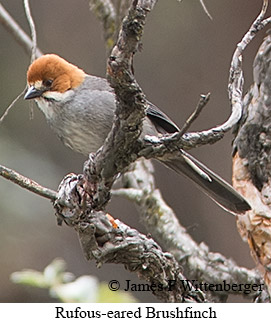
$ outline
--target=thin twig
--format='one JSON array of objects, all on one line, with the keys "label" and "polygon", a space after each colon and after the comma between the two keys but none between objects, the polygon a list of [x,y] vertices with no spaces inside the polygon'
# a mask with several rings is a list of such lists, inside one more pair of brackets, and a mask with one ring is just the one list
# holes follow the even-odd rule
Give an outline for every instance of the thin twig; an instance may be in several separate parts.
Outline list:
[{"label": "thin twig", "polygon": [[[2,24],[6,29],[14,38],[21,46],[25,51],[28,54],[32,54],[33,44],[30,38],[4,8],[2,4],[0,2],[0,24]],[[36,57],[42,56],[42,52],[39,50],[41,49],[36,48]]]},{"label": "thin twig", "polygon": [[203,0],[199,0],[201,5],[202,5],[204,11],[209,18],[210,20],[214,20],[213,19],[206,6]]},{"label": "thin twig", "polygon": [[6,109],[0,119],[0,124],[2,123],[5,118],[8,114],[11,109],[16,103],[23,95],[25,93],[26,87],[25,88],[11,103]]},{"label": "thin twig", "polygon": [[43,197],[52,200],[50,201],[55,201],[57,198],[57,193],[54,191],[48,188],[46,188],[37,183],[31,179],[28,178],[22,175],[17,172],[2,165],[0,165],[0,176],[1,176],[9,180],[23,188],[24,188],[30,191]]},{"label": "thin twig", "polygon": [[[31,30],[32,41],[29,37],[16,22],[9,14],[0,3],[0,23],[13,35],[15,39],[22,47],[27,53],[27,54],[31,54],[31,62],[37,57],[41,56],[42,52],[37,48],[37,40],[35,27],[34,22],[32,18],[28,0],[24,0],[24,6],[27,19]],[[1,124],[15,104],[21,98],[24,93],[26,88],[11,102],[11,103],[5,110],[3,114],[0,119],[0,124]]]},{"label": "thin twig", "polygon": [[27,20],[30,28],[32,41],[31,59],[31,63],[32,62],[36,59],[36,57],[37,39],[36,30],[33,18],[32,17],[30,8],[28,0],[24,0],[24,7]]},{"label": "thin twig", "polygon": [[197,118],[203,109],[209,101],[210,97],[210,93],[208,93],[205,95],[202,94],[200,99],[195,110],[194,111],[186,121],[185,123],[178,133],[179,136],[181,137],[189,128],[192,124]]},{"label": "thin twig", "polygon": [[[203,8],[203,9],[205,13],[209,18],[210,20],[214,20],[213,19],[206,6],[203,0],[199,0],[200,3]],[[178,0],[180,2],[183,0]]]}]

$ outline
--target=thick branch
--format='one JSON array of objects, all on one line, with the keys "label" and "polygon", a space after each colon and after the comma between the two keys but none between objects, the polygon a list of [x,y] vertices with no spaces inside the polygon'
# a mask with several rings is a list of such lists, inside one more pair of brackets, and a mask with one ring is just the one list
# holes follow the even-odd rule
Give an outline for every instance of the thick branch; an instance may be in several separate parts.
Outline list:
[{"label": "thick branch", "polygon": [[[189,287],[193,289],[188,293],[182,283],[187,281],[181,273],[179,266],[173,256],[168,253],[163,253],[160,247],[155,243],[153,239],[146,237],[117,220],[118,229],[113,229],[109,222],[98,212],[93,212],[87,216],[87,222],[81,222],[77,227],[79,238],[87,259],[95,259],[99,266],[105,263],[119,263],[124,264],[125,268],[132,272],[136,272],[138,276],[148,282],[150,286],[155,286],[152,291],[157,298],[165,302],[200,302],[204,301],[204,296],[202,292],[196,289],[189,283]],[[170,287],[173,282],[174,287]]]},{"label": "thick branch", "polygon": [[87,178],[87,182],[96,183],[96,209],[103,207],[108,201],[110,190],[116,178],[116,176],[137,159],[137,152],[140,148],[140,143],[137,141],[142,131],[142,124],[145,113],[146,100],[144,94],[135,79],[132,70],[132,61],[134,53],[136,52],[143,33],[143,29],[147,14],[153,7],[156,1],[152,0],[146,1],[133,1],[128,16],[124,19],[117,43],[113,49],[110,57],[108,61],[107,75],[110,83],[115,90],[117,107],[116,110],[116,117],[112,129],[107,138],[101,150],[91,157],[86,165],[84,172]]},{"label": "thick branch", "polygon": [[[160,247],[151,239],[143,235],[119,221],[115,221],[118,227],[116,230],[106,215],[102,212],[92,212],[88,213],[83,206],[79,207],[77,180],[77,175],[68,175],[69,181],[65,180],[65,191],[63,184],[58,194],[52,190],[43,187],[37,183],[18,173],[3,166],[0,166],[0,175],[28,190],[53,201],[57,201],[56,206],[60,220],[64,220],[67,224],[73,226],[78,233],[81,244],[85,255],[88,260],[95,259],[96,263],[100,266],[104,263],[120,263],[125,265],[126,269],[137,273],[140,278],[146,280],[149,284],[154,286],[153,293],[161,300],[167,302],[180,302],[203,301],[204,295],[200,290],[196,291],[180,272],[179,266],[170,253],[163,253]],[[76,201],[75,205],[71,205],[71,196],[73,202]],[[189,285],[190,291],[185,292]]]},{"label": "thick branch", "polygon": [[[80,206],[78,191],[78,177],[75,175],[68,175],[65,179],[64,183],[58,193],[52,190],[43,187],[32,180],[18,173],[3,166],[0,166],[0,175],[9,180],[30,191],[43,197],[47,198],[56,203],[56,207],[58,214],[59,224],[63,220],[69,225],[74,227],[78,233],[80,242],[85,256],[88,260],[94,259],[99,267],[104,263],[116,263],[123,264],[129,271],[136,272],[140,279],[146,280],[149,284],[153,286],[153,293],[160,299],[165,302],[201,302],[205,300],[204,295],[200,290],[196,290],[186,279],[181,273],[179,266],[171,254],[162,252],[161,248],[151,239],[117,220],[113,226],[109,218],[102,212],[89,212],[84,209],[84,202]],[[187,288],[191,290],[186,291]]]},{"label": "thick branch", "polygon": [[[103,211],[94,211],[87,207],[86,202],[82,198],[84,190],[84,182],[80,176],[73,175],[69,175],[61,184],[58,194],[59,198],[66,203],[72,203],[73,207],[65,207],[61,206],[56,202],[55,206],[60,225],[63,220],[68,225],[73,227],[78,233],[80,242],[85,256],[87,260],[95,259],[98,267],[105,263],[114,263],[123,264],[125,268],[137,274],[139,278],[146,280],[150,284],[158,287],[151,290],[155,296],[165,302],[185,302],[189,301],[200,302],[206,300],[204,295],[200,290],[196,290],[189,282],[190,291],[186,291],[182,281],[187,279],[181,274],[181,269],[172,255],[168,253],[164,253],[154,240],[149,238],[119,221],[114,219]],[[174,281],[174,286],[170,289],[170,281]],[[157,288],[162,285],[162,290]]]},{"label": "thick branch", "polygon": [[244,114],[235,132],[236,137],[234,141],[233,176],[233,183],[235,187],[249,202],[252,207],[252,210],[243,215],[238,217],[238,229],[243,239],[247,241],[252,252],[253,257],[261,271],[268,287],[270,296],[271,296],[271,221],[271,210],[270,206],[271,194],[271,163],[270,159],[271,147],[270,143],[271,137],[270,119],[271,117],[270,102],[271,90],[270,85],[271,79],[270,75],[271,49],[271,37],[270,32],[261,45],[254,61],[253,68],[254,83],[247,94],[244,99]]},{"label": "thick branch", "polygon": [[[113,225],[105,214],[101,212],[92,212],[87,215],[85,211],[83,201],[79,202],[78,185],[78,175],[68,175],[58,193],[43,187],[37,183],[5,167],[0,166],[0,175],[25,188],[41,196],[56,202],[59,220],[63,220],[78,231],[81,244],[85,255],[87,259],[94,258],[99,266],[105,263],[122,263],[129,270],[137,273],[140,278],[147,280],[151,284],[162,284],[164,288],[162,293],[153,292],[158,298],[164,301],[201,301],[203,296],[200,291],[196,291],[190,286],[191,292],[183,294],[183,280],[187,281],[180,273],[179,267],[169,253],[162,253],[160,247],[152,240],[117,220]],[[122,189],[114,192],[115,195],[124,196],[136,202],[139,207],[141,218],[147,228],[151,231],[154,238],[161,243],[163,248],[173,254],[189,277],[200,282],[204,281],[210,284],[220,284],[222,280],[226,280],[228,284],[261,284],[260,275],[253,271],[238,267],[234,262],[217,253],[210,253],[207,246],[196,244],[179,223],[173,211],[167,206],[155,185],[150,162],[141,160],[131,172],[126,173],[124,177],[125,185],[134,189]],[[167,280],[175,280],[176,287],[167,294],[168,289]],[[153,262],[149,271],[143,266],[150,258]],[[244,296],[254,298],[258,293],[253,291],[249,294]],[[225,299],[227,293],[222,292],[219,297]],[[240,290],[235,293],[243,294]],[[150,270],[153,274],[148,276]],[[119,227],[115,230],[116,223]],[[220,278],[223,272],[223,279]],[[143,255],[141,250],[145,250]]]},{"label": "thick branch", "polygon": [[188,133],[181,137],[180,137],[178,133],[163,138],[145,137],[145,149],[141,155],[148,158],[149,157],[155,158],[155,156],[160,157],[167,153],[168,148],[178,150],[178,148],[189,149],[208,144],[212,144],[223,138],[225,133],[232,129],[239,121],[242,115],[243,84],[244,81],[242,67],[242,55],[248,44],[253,40],[257,33],[259,31],[265,27],[270,22],[270,18],[264,20],[264,16],[267,10],[268,0],[264,0],[262,10],[240,42],[238,44],[232,59],[228,86],[230,102],[231,102],[232,112],[227,121],[223,124],[210,129],[194,133]]},{"label": "thick branch", "polygon": [[[262,283],[261,276],[255,271],[239,267],[231,260],[218,253],[212,253],[205,244],[197,244],[180,224],[174,212],[165,202],[160,192],[156,187],[153,175],[153,167],[149,161],[142,159],[134,164],[130,171],[123,174],[124,185],[125,189],[121,189],[114,191],[114,195],[124,197],[129,199],[136,203],[140,215],[140,219],[144,224],[147,230],[151,233],[153,238],[160,244],[163,249],[172,253],[184,270],[184,274],[188,276],[190,280],[194,279],[200,282],[206,282],[210,284],[219,284],[224,280],[230,284],[243,284],[247,283],[252,284],[258,284]],[[256,290],[247,295],[243,295],[243,290],[237,291],[230,291],[230,293],[242,295],[249,298],[254,298],[259,294]],[[223,302],[229,293],[224,291],[220,293],[214,293],[212,297],[219,297]]]}]

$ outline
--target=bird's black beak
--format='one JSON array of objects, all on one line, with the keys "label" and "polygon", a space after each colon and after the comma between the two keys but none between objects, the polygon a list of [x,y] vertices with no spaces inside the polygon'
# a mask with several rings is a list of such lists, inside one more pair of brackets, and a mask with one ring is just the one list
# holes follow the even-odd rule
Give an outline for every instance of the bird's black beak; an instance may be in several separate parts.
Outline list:
[{"label": "bird's black beak", "polygon": [[37,89],[33,86],[31,86],[27,91],[24,97],[25,100],[36,98],[40,97],[44,92],[44,90]]}]

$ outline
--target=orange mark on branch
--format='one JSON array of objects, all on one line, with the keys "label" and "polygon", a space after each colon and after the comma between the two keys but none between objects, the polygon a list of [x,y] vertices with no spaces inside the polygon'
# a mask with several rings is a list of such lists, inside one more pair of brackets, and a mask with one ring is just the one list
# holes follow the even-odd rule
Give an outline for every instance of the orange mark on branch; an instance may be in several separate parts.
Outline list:
[{"label": "orange mark on branch", "polygon": [[117,223],[116,223],[114,218],[108,213],[106,215],[114,229],[117,229],[118,227]]}]

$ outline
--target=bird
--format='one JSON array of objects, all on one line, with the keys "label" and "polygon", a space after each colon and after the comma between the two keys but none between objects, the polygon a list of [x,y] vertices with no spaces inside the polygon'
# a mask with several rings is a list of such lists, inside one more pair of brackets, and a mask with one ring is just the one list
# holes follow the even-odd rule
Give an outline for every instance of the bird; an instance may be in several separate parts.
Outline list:
[{"label": "bird", "polygon": [[[92,152],[97,151],[103,144],[112,126],[116,107],[114,91],[106,79],[88,74],[75,65],[68,62],[63,58],[55,54],[45,54],[32,62],[27,71],[27,82],[28,86],[24,98],[26,100],[34,99],[51,127],[56,134],[65,145],[75,151],[87,156]],[[251,208],[248,202],[229,184],[222,178],[185,151],[180,149],[181,154],[177,157],[171,156],[167,159],[159,160],[170,168],[192,180],[206,194],[225,210],[234,214],[242,214]],[[178,132],[180,128],[168,116],[152,103],[147,101],[146,116],[143,121],[143,127],[141,138],[147,135],[156,136]]]}]

